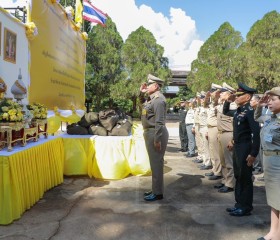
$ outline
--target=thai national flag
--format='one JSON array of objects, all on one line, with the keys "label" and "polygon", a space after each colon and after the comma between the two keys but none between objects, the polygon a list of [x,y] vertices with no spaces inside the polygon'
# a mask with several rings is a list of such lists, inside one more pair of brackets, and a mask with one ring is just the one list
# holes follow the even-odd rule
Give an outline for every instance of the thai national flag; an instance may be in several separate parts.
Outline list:
[{"label": "thai national flag", "polygon": [[86,0],[83,0],[83,19],[98,24],[102,24],[100,25],[105,26],[105,24],[107,17],[105,13],[104,13],[100,10],[95,7],[90,3]]}]

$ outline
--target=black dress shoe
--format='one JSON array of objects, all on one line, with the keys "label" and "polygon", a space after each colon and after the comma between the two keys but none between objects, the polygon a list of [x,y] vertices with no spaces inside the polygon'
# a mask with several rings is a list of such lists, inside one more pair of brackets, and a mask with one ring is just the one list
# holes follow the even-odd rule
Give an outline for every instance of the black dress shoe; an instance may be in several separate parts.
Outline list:
[{"label": "black dress shoe", "polygon": [[180,149],[177,151],[186,152],[186,149],[181,149],[183,148]]},{"label": "black dress shoe", "polygon": [[152,190],[146,192],[145,191],[144,196],[150,196],[148,195],[152,194]]},{"label": "black dress shoe", "polygon": [[214,188],[219,189],[225,186],[223,185],[225,184],[220,183],[215,185],[214,184]]},{"label": "black dress shoe", "polygon": [[209,177],[214,175],[214,173],[212,172],[208,172],[210,173],[204,173],[206,174],[204,175]]},{"label": "black dress shoe", "polygon": [[200,170],[208,170],[212,169],[212,166],[204,166],[200,167]]},{"label": "black dress shoe", "polygon": [[239,208],[233,207],[231,208],[226,208],[226,211],[230,213],[231,212],[233,212],[237,210]]},{"label": "black dress shoe", "polygon": [[209,176],[209,178],[207,179],[212,180],[217,180],[223,178],[220,176],[212,175],[214,176]]},{"label": "black dress shoe", "polygon": [[163,195],[161,194],[156,195],[156,194],[151,193],[150,195],[144,197],[144,200],[149,201],[154,201],[163,199]]},{"label": "black dress shoe", "polygon": [[234,190],[235,189],[225,186],[221,187],[218,191],[218,192],[223,193],[233,192]]},{"label": "black dress shoe", "polygon": [[204,161],[200,159],[196,159],[192,161],[195,163],[202,163]]},{"label": "black dress shoe", "polygon": [[234,216],[240,217],[245,216],[251,215],[251,212],[249,211],[244,210],[239,208],[238,208],[234,211],[229,213],[229,215]]},{"label": "black dress shoe", "polygon": [[261,237],[256,240],[267,240],[263,237]]},{"label": "black dress shoe", "polygon": [[187,159],[188,158],[195,157],[195,154],[188,154],[190,153],[186,154]]}]

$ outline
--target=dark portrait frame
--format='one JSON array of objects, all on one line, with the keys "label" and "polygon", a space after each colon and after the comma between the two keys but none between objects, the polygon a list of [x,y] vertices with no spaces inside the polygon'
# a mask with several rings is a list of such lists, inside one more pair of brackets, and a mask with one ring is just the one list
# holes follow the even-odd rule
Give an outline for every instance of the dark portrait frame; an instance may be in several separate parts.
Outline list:
[{"label": "dark portrait frame", "polygon": [[16,59],[17,43],[17,34],[13,32],[7,28],[4,28],[4,41],[3,50],[4,60],[12,63],[16,63]]}]

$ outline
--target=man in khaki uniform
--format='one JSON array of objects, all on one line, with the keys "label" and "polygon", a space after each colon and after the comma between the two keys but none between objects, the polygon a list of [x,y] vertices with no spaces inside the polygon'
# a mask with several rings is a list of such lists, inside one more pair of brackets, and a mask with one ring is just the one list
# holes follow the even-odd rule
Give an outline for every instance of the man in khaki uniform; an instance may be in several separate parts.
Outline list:
[{"label": "man in khaki uniform", "polygon": [[163,175],[164,161],[164,156],[168,141],[169,136],[168,131],[165,125],[166,115],[166,100],[164,96],[160,91],[162,84],[163,86],[164,81],[150,74],[148,76],[148,82],[141,85],[140,90],[142,95],[146,93],[149,95],[149,98],[144,102],[142,110],[141,119],[144,131],[143,135],[150,162],[152,174],[152,191],[144,192],[144,201],[154,201],[163,199],[164,183]]},{"label": "man in khaki uniform", "polygon": [[220,179],[222,174],[221,171],[221,166],[219,152],[219,147],[217,143],[218,138],[217,117],[217,108],[219,96],[219,89],[221,89],[221,86],[216,84],[212,83],[210,92],[207,93],[207,99],[209,95],[209,99],[210,103],[207,113],[208,117],[207,118],[208,136],[209,146],[209,150],[211,162],[213,167],[211,172],[204,175],[210,177],[207,179],[211,180],[215,180]]},{"label": "man in khaki uniform", "polygon": [[196,159],[193,161],[196,163],[201,163],[203,162],[202,157],[201,151],[202,147],[202,141],[199,132],[199,125],[200,119],[199,121],[200,103],[200,98],[201,96],[199,92],[197,92],[196,97],[196,101],[195,99],[194,105],[196,105],[194,110],[194,126],[192,130],[195,134],[195,141],[198,153],[198,155]]},{"label": "man in khaki uniform", "polygon": [[[233,137],[233,117],[227,116],[223,114],[223,104],[231,94],[235,92],[234,88],[225,83],[224,82],[220,91],[220,100],[219,98],[220,103],[217,109],[217,118],[218,136],[219,152],[222,169],[223,183],[219,185],[216,185],[213,187],[218,188],[218,192],[223,193],[232,192],[235,185],[235,181],[233,167],[233,159],[232,152],[227,148],[229,141],[231,141]],[[237,109],[237,105],[233,102],[230,106],[230,109],[233,110]]]},{"label": "man in khaki uniform", "polygon": [[202,150],[201,148],[202,153],[203,163],[200,167],[201,170],[205,170],[212,169],[212,166],[210,158],[209,149],[209,145],[207,133],[208,132],[207,121],[207,112],[208,106],[206,106],[205,98],[206,96],[206,94],[203,90],[201,93],[201,105],[199,115],[199,127],[200,125],[199,131],[202,142]]}]

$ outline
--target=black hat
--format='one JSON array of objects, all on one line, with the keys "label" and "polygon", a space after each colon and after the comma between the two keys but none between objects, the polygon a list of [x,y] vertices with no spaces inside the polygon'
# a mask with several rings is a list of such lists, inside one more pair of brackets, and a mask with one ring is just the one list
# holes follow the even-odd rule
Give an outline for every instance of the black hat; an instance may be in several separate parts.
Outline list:
[{"label": "black hat", "polygon": [[235,95],[242,95],[247,93],[250,94],[254,94],[256,91],[256,89],[251,88],[246,85],[242,83],[238,83],[238,89],[236,91]]}]

